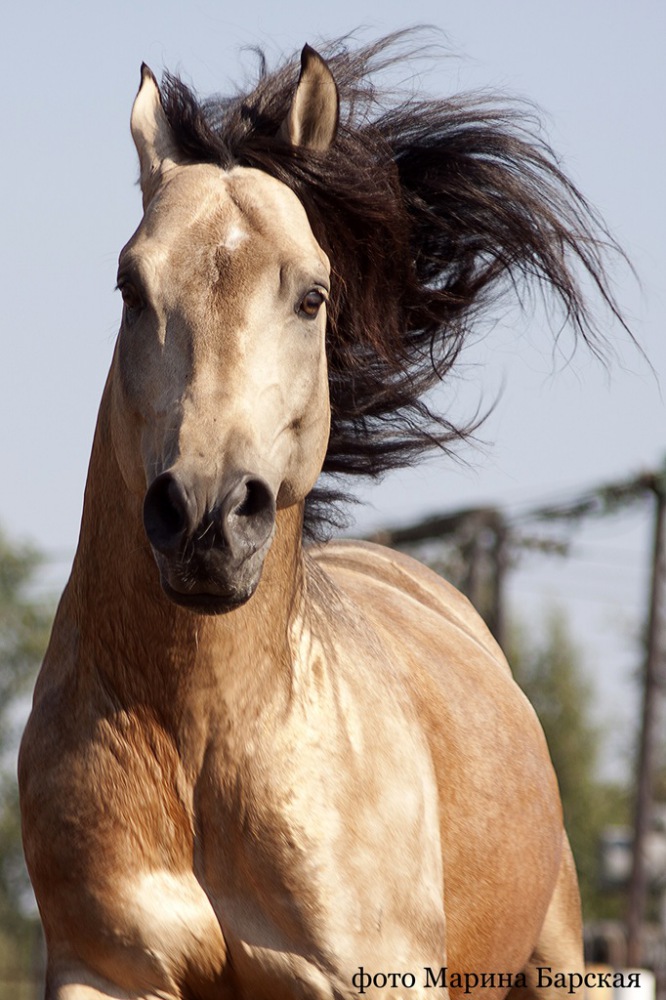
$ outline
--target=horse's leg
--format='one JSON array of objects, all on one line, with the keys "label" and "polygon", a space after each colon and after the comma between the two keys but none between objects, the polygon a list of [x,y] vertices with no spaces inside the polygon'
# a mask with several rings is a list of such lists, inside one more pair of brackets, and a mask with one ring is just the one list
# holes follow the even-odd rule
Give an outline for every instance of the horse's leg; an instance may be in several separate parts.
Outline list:
[{"label": "horse's leg", "polygon": [[154,990],[128,992],[107,979],[92,972],[89,968],[78,963],[69,963],[56,969],[52,967],[47,970],[44,1000],[179,1000],[181,994],[171,991]]},{"label": "horse's leg", "polygon": [[104,992],[95,987],[85,984],[78,983],[52,987],[47,985],[45,993],[45,1000],[107,1000],[119,998],[123,1000],[137,1000],[136,994],[130,994],[118,991],[114,986],[112,992]]},{"label": "horse's leg", "polygon": [[524,971],[528,986],[512,989],[505,1000],[561,1000],[568,990],[552,985],[557,973],[576,976],[584,974],[584,963],[582,943],[582,926],[578,885],[573,858],[569,844],[565,837],[562,865],[537,946]]}]

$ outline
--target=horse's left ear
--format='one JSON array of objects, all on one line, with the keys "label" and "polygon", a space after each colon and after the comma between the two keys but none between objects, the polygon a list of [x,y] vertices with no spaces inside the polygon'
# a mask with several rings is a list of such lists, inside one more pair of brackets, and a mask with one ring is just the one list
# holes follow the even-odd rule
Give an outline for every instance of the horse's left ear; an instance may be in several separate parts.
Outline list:
[{"label": "horse's left ear", "polygon": [[160,91],[155,76],[145,63],[141,66],[141,84],[132,108],[130,124],[132,136],[138,153],[140,165],[140,181],[143,197],[144,209],[156,191],[165,169],[176,162],[177,152],[175,140],[163,108]]},{"label": "horse's left ear", "polygon": [[337,86],[333,76],[326,62],[313,48],[306,44],[301,52],[301,71],[289,112],[281,127],[279,134],[282,139],[292,145],[316,151],[326,151],[332,143],[336,134],[339,116],[339,98]]}]

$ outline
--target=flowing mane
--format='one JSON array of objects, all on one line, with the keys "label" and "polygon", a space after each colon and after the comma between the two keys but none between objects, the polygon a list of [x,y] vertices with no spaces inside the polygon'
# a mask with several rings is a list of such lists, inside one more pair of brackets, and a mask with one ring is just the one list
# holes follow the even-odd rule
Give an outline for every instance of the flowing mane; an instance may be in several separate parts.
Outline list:
[{"label": "flowing mane", "polygon": [[[551,290],[563,309],[563,319],[599,354],[603,345],[582,293],[579,275],[586,273],[613,315],[620,317],[604,271],[604,252],[615,245],[590,205],[559,167],[556,156],[535,130],[530,108],[482,94],[464,94],[442,100],[403,98],[384,94],[373,85],[374,74],[410,57],[399,45],[407,33],[403,31],[351,52],[339,41],[321,49],[337,81],[341,103],[340,125],[334,145],[324,154],[287,144],[280,133],[299,71],[297,57],[270,73],[262,56],[259,81],[250,93],[201,101],[179,78],[166,73],[162,88],[163,105],[182,157],[188,161],[257,167],[288,185],[305,205],[314,233],[333,264],[333,287],[329,312],[328,355],[332,420],[329,446],[322,472],[339,476],[378,476],[390,469],[409,464],[429,447],[445,447],[469,433],[471,426],[457,426],[444,414],[432,413],[423,396],[453,368],[477,315],[509,286],[518,292],[526,281]],[[334,503],[346,494],[318,486],[308,497],[306,525],[311,535],[336,518]]]}]

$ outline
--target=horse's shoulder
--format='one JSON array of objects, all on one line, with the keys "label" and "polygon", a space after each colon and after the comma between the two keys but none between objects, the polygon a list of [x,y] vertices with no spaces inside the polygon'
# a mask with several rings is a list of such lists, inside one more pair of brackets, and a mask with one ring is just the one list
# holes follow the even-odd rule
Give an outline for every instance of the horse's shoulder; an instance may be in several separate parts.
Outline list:
[{"label": "horse's shoulder", "polygon": [[391,621],[412,620],[422,632],[428,629],[427,622],[466,646],[470,644],[489,656],[505,670],[509,670],[502,652],[483,620],[466,597],[446,580],[415,559],[401,552],[367,541],[337,540],[309,550],[310,554],[324,571],[369,614],[376,610],[378,619],[386,621],[385,613],[392,610]]}]

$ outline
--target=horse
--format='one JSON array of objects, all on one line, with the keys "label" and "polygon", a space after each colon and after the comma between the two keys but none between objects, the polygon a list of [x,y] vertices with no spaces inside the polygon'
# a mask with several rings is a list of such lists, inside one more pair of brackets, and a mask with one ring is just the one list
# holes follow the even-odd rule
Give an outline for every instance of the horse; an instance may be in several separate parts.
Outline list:
[{"label": "horse", "polygon": [[365,997],[484,996],[543,1000],[564,994],[583,968],[579,895],[553,768],[539,723],[484,622],[455,588],[408,556],[373,544],[330,538],[350,476],[377,476],[435,445],[447,451],[468,432],[432,409],[423,394],[451,371],[481,309],[526,278],[553,292],[574,327],[596,351],[600,343],[577,272],[586,273],[615,313],[606,277],[602,225],[542,139],[528,132],[519,111],[478,96],[385,101],[372,74],[404,57],[393,36],[351,51],[341,42],[263,72],[249,93],[204,101],[169,73],[160,86],[145,64],[130,120],[139,162],[144,217],[120,255],[117,283],[123,300],[122,322],[99,412],[86,486],[79,544],[39,678],[20,753],[19,773],[25,854],[45,933],[47,1000],[281,1000]]}]

